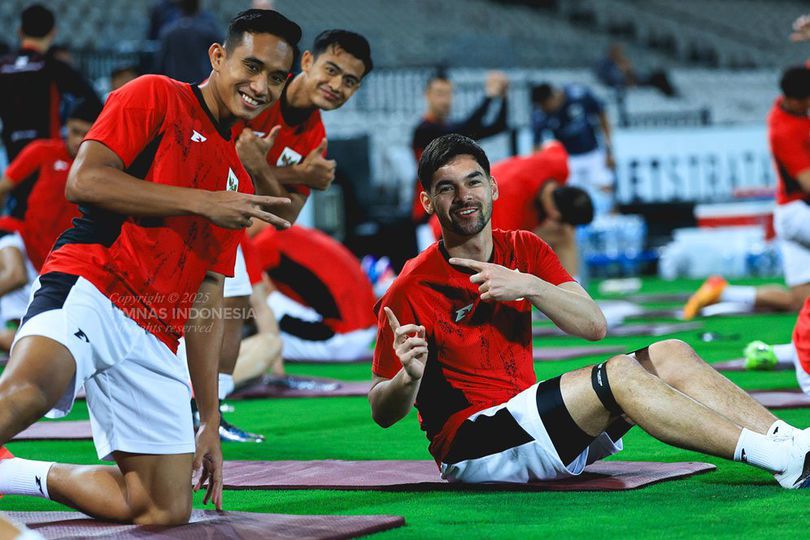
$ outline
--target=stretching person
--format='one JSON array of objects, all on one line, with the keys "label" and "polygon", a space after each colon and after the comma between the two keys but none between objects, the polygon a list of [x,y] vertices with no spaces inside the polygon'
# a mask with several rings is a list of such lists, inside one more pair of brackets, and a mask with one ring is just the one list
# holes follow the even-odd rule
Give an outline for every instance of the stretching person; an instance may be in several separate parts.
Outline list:
[{"label": "stretching person", "polygon": [[474,141],[458,134],[438,138],[426,148],[419,165],[419,177],[424,190],[420,196],[426,212],[438,214],[444,238],[408,263],[378,305],[378,337],[373,364],[373,381],[369,396],[373,419],[385,428],[405,417],[415,404],[430,442],[430,450],[446,480],[473,483],[498,481],[521,482],[561,478],[580,474],[586,464],[621,450],[621,436],[633,423],[668,444],[750,464],[772,472],[785,488],[810,487],[810,429],[801,431],[784,423],[700,359],[686,343],[671,339],[537,384],[532,365],[531,308],[538,308],[566,333],[596,341],[606,336],[606,320],[596,304],[563,268],[555,255],[543,241],[528,232],[492,230],[490,218],[498,193],[486,155]]}]

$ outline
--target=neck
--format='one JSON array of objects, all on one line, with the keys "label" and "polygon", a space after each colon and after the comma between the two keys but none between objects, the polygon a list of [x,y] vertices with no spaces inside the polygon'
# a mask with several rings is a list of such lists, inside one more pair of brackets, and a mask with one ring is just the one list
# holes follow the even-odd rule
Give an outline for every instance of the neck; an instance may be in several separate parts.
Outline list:
[{"label": "neck", "polygon": [[796,100],[789,98],[784,98],[782,101],[782,108],[788,112],[792,114],[802,116],[807,115],[807,109],[800,104]]},{"label": "neck", "polygon": [[492,226],[490,221],[481,232],[473,236],[461,236],[447,230],[442,231],[445,249],[451,257],[465,258],[483,262],[487,262],[491,258],[493,250]]},{"label": "neck", "polygon": [[206,105],[213,116],[222,124],[227,125],[231,124],[236,120],[219,97],[214,88],[214,80],[216,76],[213,71],[208,79],[203,83],[199,87]]},{"label": "neck", "polygon": [[45,53],[48,49],[50,45],[50,40],[44,38],[40,38],[24,37],[21,41],[21,48],[25,49],[29,49],[37,51],[41,53]]},{"label": "neck", "polygon": [[292,107],[298,109],[314,109],[315,107],[305,89],[304,80],[305,74],[300,73],[289,82],[286,94],[287,103]]}]

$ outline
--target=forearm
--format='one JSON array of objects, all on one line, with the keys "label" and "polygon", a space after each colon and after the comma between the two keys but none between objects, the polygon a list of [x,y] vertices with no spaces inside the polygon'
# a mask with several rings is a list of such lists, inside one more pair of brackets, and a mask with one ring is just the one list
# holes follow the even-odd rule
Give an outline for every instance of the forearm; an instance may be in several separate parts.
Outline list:
[{"label": "forearm", "polygon": [[385,428],[389,427],[406,416],[412,408],[422,379],[414,380],[402,368],[392,379],[385,379],[373,386],[368,396],[372,411],[372,418],[379,425]]},{"label": "forearm", "polygon": [[280,180],[280,175],[282,176],[286,173],[286,169],[290,169],[293,167],[271,167],[265,164],[251,173],[256,191],[257,195],[263,195],[290,198],[291,204],[278,208],[274,213],[280,217],[292,223],[294,223],[298,216],[306,201],[307,196],[292,190],[288,190]]},{"label": "forearm", "polygon": [[603,140],[607,150],[612,150],[612,136],[611,127],[608,119],[606,113],[603,112],[599,114],[599,121],[603,136]]},{"label": "forearm", "polygon": [[223,336],[224,322],[218,313],[221,309],[224,277],[210,274],[205,277],[198,293],[185,332],[187,360],[195,397],[202,424],[219,422],[218,391],[218,368]]},{"label": "forearm", "polygon": [[546,315],[562,330],[568,334],[577,336],[592,341],[597,341],[605,337],[607,324],[603,314],[598,306],[587,294],[565,289],[561,286],[555,286],[535,276],[531,276],[531,281],[525,298]]}]

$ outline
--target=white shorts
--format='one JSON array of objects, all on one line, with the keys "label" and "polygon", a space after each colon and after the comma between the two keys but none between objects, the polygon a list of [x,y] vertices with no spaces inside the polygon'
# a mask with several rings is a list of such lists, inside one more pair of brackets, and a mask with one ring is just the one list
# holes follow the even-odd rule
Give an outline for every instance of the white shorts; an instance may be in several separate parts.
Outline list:
[{"label": "white shorts", "polygon": [[5,325],[12,321],[18,321],[22,319],[25,314],[31,294],[31,287],[37,276],[37,272],[29,260],[25,246],[22,238],[18,232],[14,232],[6,235],[0,238],[0,249],[9,248],[15,248],[21,252],[25,264],[27,276],[27,283],[23,286],[8,293],[0,297],[0,324]]},{"label": "white shorts", "polygon": [[774,211],[774,226],[779,242],[780,251],[782,255],[785,281],[789,287],[810,283],[810,205],[801,200],[782,205],[778,205]]},{"label": "white shorts", "polygon": [[[325,339],[310,339],[281,330],[281,335],[283,346],[283,358],[293,360],[314,360],[342,362],[354,361],[370,357],[372,353],[371,346],[376,336],[377,330],[376,326],[344,333],[336,333]],[[320,314],[310,307],[301,304],[277,291],[273,291],[267,298],[267,303],[281,326],[283,318],[287,317],[308,323],[319,324],[322,320]]]},{"label": "white shorts", "polygon": [[246,267],[245,261],[241,246],[237,246],[236,260],[234,270],[234,277],[230,278],[225,278],[224,283],[224,287],[223,298],[250,296],[252,292],[250,280]]},{"label": "white shorts", "polygon": [[[450,461],[459,444],[467,447],[460,450],[462,457],[475,456],[470,458],[441,464],[442,477],[449,481],[469,483],[500,482],[523,483],[534,481],[552,480],[580,475],[586,465],[622,450],[623,445],[620,437],[614,442],[607,433],[600,434],[569,463],[564,464],[538,411],[537,395],[538,387],[552,381],[548,381],[531,386],[504,404],[486,409],[470,416],[457,434],[446,460]],[[462,433],[466,428],[471,428],[466,435]]]},{"label": "white shorts", "polygon": [[614,173],[606,164],[606,155],[603,149],[599,148],[588,153],[569,156],[569,167],[570,173],[568,184],[586,190],[592,199],[596,216],[608,213],[613,207],[613,193],[602,190],[614,186]]},{"label": "white shorts", "polygon": [[76,364],[76,374],[71,384],[47,416],[53,418],[65,416],[70,410],[79,390],[85,388],[93,436],[99,459],[110,459],[114,451],[142,454],[184,454],[196,451],[190,406],[191,392],[187,365],[163,343],[128,317],[88,281],[83,278],[61,273],[47,273],[36,280],[30,305],[12,346],[27,336],[45,336],[63,345],[70,351]]}]

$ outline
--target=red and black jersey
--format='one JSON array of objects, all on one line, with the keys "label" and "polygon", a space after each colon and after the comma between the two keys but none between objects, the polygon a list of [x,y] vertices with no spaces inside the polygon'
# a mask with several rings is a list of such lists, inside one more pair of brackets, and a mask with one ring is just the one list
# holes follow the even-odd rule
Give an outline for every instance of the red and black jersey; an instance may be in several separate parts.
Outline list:
[{"label": "red and black jersey", "polygon": [[80,216],[78,206],[66,200],[65,193],[68,173],[73,160],[68,151],[65,141],[61,139],[41,139],[29,143],[6,170],[5,175],[16,185],[35,176],[32,190],[28,198],[25,212],[22,217],[23,225],[20,231],[23,238],[28,256],[34,267],[39,270],[58,236],[71,226],[73,219]]},{"label": "red and black jersey", "polygon": [[810,169],[810,118],[806,115],[796,115],[785,110],[782,105],[782,98],[778,98],[774,104],[768,118],[768,127],[770,147],[778,177],[776,200],[778,204],[784,204],[797,200],[810,199],[810,194],[803,190],[797,179],[798,173]]},{"label": "red and black jersey", "polygon": [[[129,316],[175,351],[198,290],[207,271],[233,276],[236,247],[243,232],[224,229],[199,216],[177,216],[161,218],[132,217],[114,213],[95,206],[81,205],[82,217],[74,221],[74,226],[61,235],[45,263],[42,273],[57,271],[82,276],[93,284]],[[240,163],[228,126],[220,125],[207,107],[199,88],[161,76],[149,75],[138,78],[111,94],[100,116],[85,139],[102,143],[118,155],[127,173],[145,181],[211,191],[225,190],[254,193],[251,179]]]},{"label": "red and black jersey", "polygon": [[[469,282],[471,273],[448,263],[449,256],[440,241],[409,261],[386,294],[375,307],[378,317],[378,333],[372,369],[377,376],[392,379],[402,367],[393,349],[393,335],[382,306],[390,307],[402,325],[411,323],[425,326],[429,355],[415,404],[419,412],[420,424],[430,440],[430,452],[439,463],[443,460],[459,427],[471,414],[506,401],[536,382],[533,366],[531,322],[531,304],[525,300],[509,302],[481,302],[477,284]],[[509,231],[493,230],[494,247],[490,262],[537,276],[554,285],[573,281],[549,246],[535,235],[525,231]]]},{"label": "red and black jersey", "polygon": [[792,341],[796,349],[800,363],[805,372],[810,374],[810,297],[805,302],[799,313],[793,333]]},{"label": "red and black jersey", "polygon": [[371,327],[375,324],[373,309],[375,297],[371,284],[363,271],[359,260],[343,245],[320,231],[299,226],[294,226],[286,230],[278,231],[271,227],[266,228],[253,238],[253,257],[273,283],[283,294],[316,311],[323,318],[323,322],[333,333],[345,333]]},{"label": "red and black jersey", "polygon": [[[249,121],[246,125],[261,137],[267,135],[276,125],[281,127],[274,144],[267,156],[267,161],[270,166],[277,167],[286,167],[301,163],[307,155],[319,146],[326,135],[319,109],[301,110],[290,107],[286,99],[286,86],[280,99],[254,119]],[[297,191],[307,195],[311,192],[307,186],[296,186]],[[245,123],[239,123],[233,128],[236,135],[245,127]]]}]

